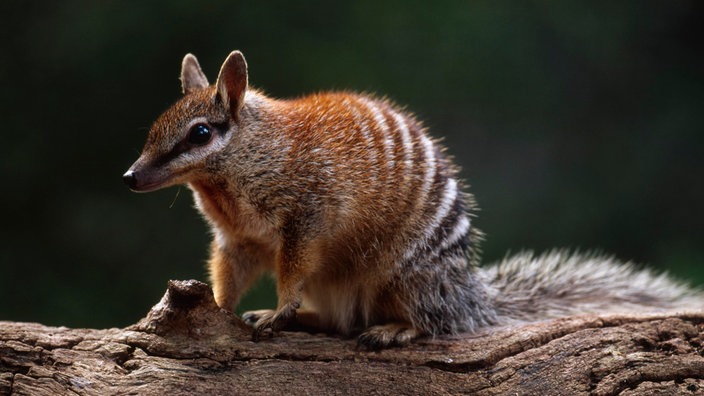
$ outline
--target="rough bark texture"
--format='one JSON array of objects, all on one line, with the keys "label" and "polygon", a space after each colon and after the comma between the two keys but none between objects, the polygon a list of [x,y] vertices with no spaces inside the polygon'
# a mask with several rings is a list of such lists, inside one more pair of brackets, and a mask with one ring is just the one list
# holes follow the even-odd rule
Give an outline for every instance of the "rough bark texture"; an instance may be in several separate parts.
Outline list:
[{"label": "rough bark texture", "polygon": [[208,286],[196,281],[171,281],[165,297],[139,323],[124,329],[73,329],[28,323],[0,322],[0,394],[35,395],[77,394],[268,394],[510,394],[543,395],[559,394],[634,395],[661,394],[704,394],[704,314],[674,314],[670,316],[584,316],[493,330],[487,333],[418,341],[409,347],[375,352],[357,350],[355,341],[322,335],[287,332],[257,343],[251,342],[251,331],[239,319],[217,307]]}]

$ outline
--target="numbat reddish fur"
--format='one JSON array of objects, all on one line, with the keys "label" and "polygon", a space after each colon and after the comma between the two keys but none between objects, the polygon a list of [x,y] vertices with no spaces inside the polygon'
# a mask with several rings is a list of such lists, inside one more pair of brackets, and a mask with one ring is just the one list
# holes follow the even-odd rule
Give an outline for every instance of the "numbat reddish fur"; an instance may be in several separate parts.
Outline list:
[{"label": "numbat reddish fur", "polygon": [[275,273],[278,297],[277,309],[248,312],[243,318],[254,326],[254,336],[299,325],[342,334],[359,334],[359,343],[375,348],[406,344],[418,336],[474,331],[482,327],[588,312],[610,312],[636,310],[699,309],[704,305],[703,296],[662,276],[657,277],[604,257],[555,251],[537,257],[524,252],[486,270],[477,268],[480,234],[473,225],[474,202],[457,176],[457,168],[413,115],[385,99],[347,92],[322,93],[289,100],[272,99],[249,87],[247,65],[242,54],[236,50],[225,60],[215,84],[210,86],[195,57],[189,54],[183,59],[181,79],[184,96],[157,119],[150,131],[143,152],[123,178],[132,190],[143,192],[183,183],[193,191],[196,205],[212,227],[213,238],[209,266],[216,301],[223,309],[234,310],[242,295],[263,272]]}]

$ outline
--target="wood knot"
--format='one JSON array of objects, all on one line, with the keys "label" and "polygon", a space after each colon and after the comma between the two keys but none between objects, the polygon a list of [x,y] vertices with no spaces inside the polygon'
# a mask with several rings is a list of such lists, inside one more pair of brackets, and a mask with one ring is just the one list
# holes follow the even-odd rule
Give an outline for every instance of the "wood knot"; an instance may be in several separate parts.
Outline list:
[{"label": "wood knot", "polygon": [[195,308],[196,306],[203,305],[211,307],[217,307],[211,288],[205,283],[195,280],[188,280],[184,281],[174,280],[169,280],[165,297],[168,301],[167,302],[173,309],[183,309],[187,310]]},{"label": "wood knot", "polygon": [[245,323],[231,312],[220,308],[215,301],[212,290],[207,284],[196,280],[169,280],[166,292],[160,301],[152,307],[148,314],[136,324],[127,329],[131,330],[140,331],[166,337],[172,337],[176,336],[197,339],[207,339],[227,335],[248,338],[251,330]]}]

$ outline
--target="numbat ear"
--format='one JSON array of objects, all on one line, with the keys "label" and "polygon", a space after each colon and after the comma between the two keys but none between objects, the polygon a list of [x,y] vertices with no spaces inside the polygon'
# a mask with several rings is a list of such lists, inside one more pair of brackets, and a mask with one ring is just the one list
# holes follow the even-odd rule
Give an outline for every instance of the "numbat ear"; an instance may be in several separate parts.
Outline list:
[{"label": "numbat ear", "polygon": [[181,78],[183,95],[193,92],[194,90],[206,88],[209,84],[206,77],[202,71],[196,57],[189,53],[184,56],[182,63]]},{"label": "numbat ear", "polygon": [[216,83],[217,93],[224,106],[228,109],[231,116],[234,120],[238,120],[239,111],[243,105],[245,93],[248,84],[247,65],[243,54],[239,51],[232,51],[229,55],[222,66]]}]

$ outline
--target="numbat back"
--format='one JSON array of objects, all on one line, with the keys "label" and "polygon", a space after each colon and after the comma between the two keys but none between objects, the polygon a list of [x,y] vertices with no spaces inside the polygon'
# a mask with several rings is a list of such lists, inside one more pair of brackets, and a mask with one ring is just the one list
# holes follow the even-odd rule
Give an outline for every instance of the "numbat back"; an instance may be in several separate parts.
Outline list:
[{"label": "numbat back", "polygon": [[133,191],[144,192],[184,183],[193,191],[196,204],[209,223],[213,234],[209,267],[216,300],[221,307],[233,311],[242,295],[264,271],[276,274],[278,309],[247,312],[243,318],[254,326],[255,339],[268,330],[276,331],[294,325],[347,334],[360,333],[359,342],[371,348],[402,345],[419,336],[474,331],[482,327],[587,312],[649,311],[673,309],[701,309],[704,297],[662,276],[656,277],[602,257],[573,255],[559,250],[537,257],[525,252],[486,270],[477,268],[479,233],[472,224],[474,204],[457,177],[457,169],[413,115],[384,99],[352,93],[323,93],[290,100],[276,100],[248,87],[247,65],[242,54],[236,51],[227,56],[215,84],[210,86],[194,55],[185,55],[181,75],[183,97],[157,119],[150,131],[141,156],[123,177]]}]

